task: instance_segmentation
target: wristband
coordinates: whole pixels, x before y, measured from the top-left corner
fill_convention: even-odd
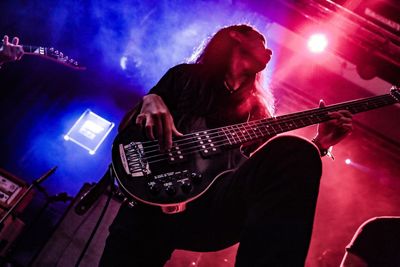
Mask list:
[[[320,153],[321,157],[327,156],[331,158],[333,161],[334,159],[334,157],[332,153],[333,146],[332,146],[327,149],[322,148],[319,142],[314,138],[310,141],[312,142],[316,145]]]

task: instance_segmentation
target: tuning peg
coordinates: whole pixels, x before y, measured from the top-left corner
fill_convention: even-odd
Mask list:
[[[53,49],[55,48],[51,47],[50,46],[49,51],[53,52],[55,50]]]
[[[63,53],[61,51],[59,54],[61,58],[63,57]]]
[[[59,53],[59,51],[57,50],[54,52],[57,56]]]

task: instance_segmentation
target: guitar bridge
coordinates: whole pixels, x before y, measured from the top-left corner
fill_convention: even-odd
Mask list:
[[[147,175],[151,173],[148,162],[143,159],[144,152],[143,145],[140,143],[132,142],[127,145],[120,144],[119,149],[121,161],[124,168],[125,172],[133,177],[137,177]]]

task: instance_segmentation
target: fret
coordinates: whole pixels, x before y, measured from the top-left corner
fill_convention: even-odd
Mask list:
[[[256,121],[252,122],[254,123],[254,127],[259,131],[262,137],[266,135],[267,135],[266,131],[263,131],[262,129],[262,125],[260,125],[260,123]]]
[[[226,127],[229,129],[230,128],[229,132],[232,138],[233,138],[234,144],[240,143],[240,138],[238,143],[236,139],[238,138],[234,129],[232,125],[230,126]]]
[[[245,139],[245,141],[253,140],[254,138],[249,132],[249,127],[250,127],[249,123],[245,122],[247,123],[245,123],[241,125],[240,124],[241,130],[241,131]],[[246,137],[247,134],[247,139]]]
[[[276,124],[278,125],[274,125],[270,126],[278,133],[280,133],[284,132],[284,131],[281,126],[281,123]],[[278,127],[280,128],[275,128]]]
[[[223,133],[226,138],[226,140],[230,143],[228,144],[232,145],[232,143],[228,135],[225,131],[225,128],[224,127],[222,128],[221,129]]]
[[[250,128],[255,136],[255,138],[258,138],[258,136],[255,130],[258,130],[257,125],[256,127],[254,122],[249,122],[249,124]]]
[[[262,137],[266,136],[265,135],[258,126],[255,126],[255,130],[256,129],[260,132],[261,136]],[[256,124],[255,123],[255,125],[256,125]]]
[[[255,137],[251,135],[249,131],[249,129],[252,129],[249,123],[246,123],[244,127],[244,130],[247,135],[248,135],[249,139],[249,140],[253,140],[254,138]]]
[[[276,135],[278,133],[275,129],[275,128],[268,124],[266,126],[267,131],[270,130],[272,130],[274,135]]]
[[[287,122],[284,122],[284,126],[283,124],[284,128],[284,129],[289,130],[293,127],[290,126],[293,125]]]
[[[269,132],[266,125],[264,125],[265,121],[264,123],[260,123],[259,128],[261,130],[264,132],[269,133]]]
[[[239,126],[240,125],[235,125],[236,131],[236,133],[238,137],[240,142],[246,142],[247,140],[242,130]]]

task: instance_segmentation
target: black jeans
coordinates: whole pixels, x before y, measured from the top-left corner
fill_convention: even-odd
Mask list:
[[[272,139],[255,153],[231,175],[219,178],[216,182],[203,196],[189,204],[184,212],[171,215],[163,214],[159,207],[141,205],[131,208],[123,205],[110,228],[110,232],[100,264],[101,267],[132,266],[163,266],[170,257],[174,249],[183,249],[197,251],[215,251],[240,242],[236,259],[236,267],[269,266],[289,267],[303,266],[306,258],[311,236],[322,166],[319,153],[315,146],[306,140],[292,136],[282,136]]]

